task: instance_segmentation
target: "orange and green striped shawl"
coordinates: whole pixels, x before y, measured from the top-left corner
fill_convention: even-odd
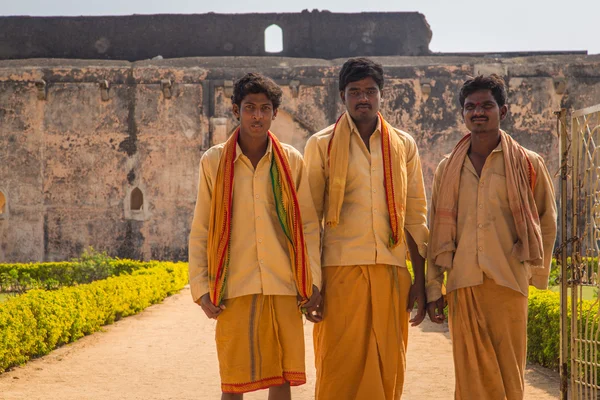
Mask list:
[[[381,129],[382,158],[384,173],[384,183],[390,226],[389,247],[394,249],[404,238],[404,229],[405,209],[407,190],[406,184],[407,180],[406,163],[404,156],[404,146],[390,124],[378,113]],[[350,115],[346,112],[338,118],[334,127],[331,139],[328,145],[329,191],[329,202],[326,217],[327,226],[335,226],[339,223],[339,219],[344,197],[347,173],[350,143]]]
[[[210,298],[213,304],[220,305],[224,296],[231,254],[230,250],[233,195],[234,169],[234,161],[236,157],[236,146],[241,128],[238,128],[225,143],[221,157],[212,195],[208,239],[208,271]],[[283,232],[286,237],[297,290],[302,299],[301,305],[305,304],[312,294],[312,278],[297,194],[289,162],[282,146],[278,139],[269,130],[268,134],[272,145],[272,157],[270,169],[270,173],[277,214]]]

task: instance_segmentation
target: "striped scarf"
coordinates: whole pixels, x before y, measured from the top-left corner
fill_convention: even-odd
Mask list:
[[[236,157],[236,147],[240,131],[239,127],[225,143],[221,157],[212,196],[208,238],[208,271],[210,298],[213,304],[218,306],[222,303],[226,285],[231,255],[230,250],[234,176],[234,161]],[[282,146],[278,139],[269,130],[268,135],[271,141],[273,151],[270,169],[270,173],[277,215],[284,234],[286,238],[297,291],[301,298],[301,305],[305,304],[312,294],[312,280],[308,255],[304,235],[300,209],[295,186],[289,162]]]
[[[381,128],[381,134],[382,158],[384,170],[384,184],[391,231],[389,238],[389,247],[394,248],[404,240],[404,230],[405,208],[407,189],[406,185],[407,179],[406,163],[403,158],[405,153],[403,144],[399,139],[392,126],[378,112]],[[349,156],[351,132],[350,123],[350,115],[346,111],[338,119],[334,127],[331,140],[328,145],[329,191],[329,199],[326,220],[327,226],[336,226],[339,222],[340,214],[344,198]]]

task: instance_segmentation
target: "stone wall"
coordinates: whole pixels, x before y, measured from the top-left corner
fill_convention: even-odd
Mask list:
[[[187,259],[187,240],[195,203],[199,158],[210,145],[221,142],[235,125],[229,99],[234,79],[249,71],[259,71],[273,77],[284,89],[284,100],[272,131],[302,151],[308,136],[334,122],[343,109],[337,88],[337,74],[344,59],[332,60],[286,58],[240,57],[232,58],[204,58],[135,62],[116,61],[34,60],[0,61],[0,190],[6,198],[5,212],[0,215],[0,261],[62,260],[75,256],[88,244],[120,257],[148,259]],[[558,143],[553,112],[563,107],[576,109],[600,103],[600,56],[571,55],[500,59],[477,57],[376,57],[384,66],[386,74],[382,113],[394,125],[412,134],[420,149],[428,193],[437,164],[464,133],[456,95],[464,79],[473,74],[496,72],[505,75],[509,86],[510,115],[502,126],[525,146],[544,155],[553,174],[558,170]],[[144,194],[141,210],[131,209],[131,193],[136,187]]]
[[[265,48],[265,29],[273,24],[281,27],[283,49],[277,56],[333,59],[358,55],[375,56],[402,55],[428,55],[431,30],[423,15],[415,12],[398,13],[360,13],[346,14],[315,10],[311,12],[305,11],[301,13],[230,14],[146,15],[86,17],[0,17],[0,59],[51,58],[106,59],[137,61],[161,55],[166,58],[221,56],[261,56],[270,55]]]

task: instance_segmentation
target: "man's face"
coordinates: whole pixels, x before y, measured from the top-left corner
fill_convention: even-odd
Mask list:
[[[381,99],[381,93],[377,84],[373,78],[368,77],[358,81],[348,83],[343,91],[340,92],[341,98],[345,105],[351,117],[358,122],[369,122],[377,118]]]
[[[463,107],[462,114],[465,124],[469,131],[474,134],[496,130],[500,129],[500,122],[506,117],[508,109],[506,105],[500,107],[493,96],[491,90],[486,89],[475,92],[466,97]]]
[[[237,104],[233,104],[233,114],[239,119],[241,128],[244,133],[252,137],[261,137],[265,136],[277,114],[277,110],[274,109],[272,101],[263,93],[249,94],[244,97],[239,107]]]

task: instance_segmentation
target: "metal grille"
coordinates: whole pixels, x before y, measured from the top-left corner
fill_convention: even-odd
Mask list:
[[[600,309],[598,299],[599,278],[598,259],[600,252],[600,105],[573,112],[571,118],[570,152],[567,138],[564,113],[562,123],[559,117],[559,128],[562,132],[561,143],[563,154],[561,187],[562,233],[562,248],[570,247],[570,260],[566,256],[567,252],[563,251],[562,263],[563,267],[562,297],[563,325],[562,336],[569,330],[570,340],[562,337],[563,351],[567,351],[565,344],[570,343],[570,377],[571,399],[592,399],[597,400],[600,393],[600,330],[598,324]],[[571,218],[571,237],[567,240],[565,228]],[[566,184],[567,175],[570,179],[570,199],[566,195]],[[561,369],[566,368],[566,360],[562,359]],[[570,303],[566,297],[570,293]],[[569,318],[570,325],[565,321]],[[566,370],[560,372],[566,374]]]

